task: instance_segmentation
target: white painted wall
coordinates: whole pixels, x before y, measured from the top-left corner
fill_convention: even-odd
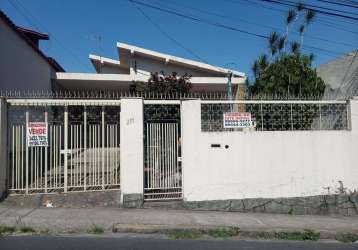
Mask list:
[[[120,154],[120,174],[121,192],[122,198],[124,194],[143,194],[143,99],[121,99],[121,109],[120,122],[121,126],[120,133],[120,143],[121,147]]]
[[[55,73],[51,66],[36,52],[13,30],[5,23],[0,18],[0,90],[51,90],[51,78]]]
[[[200,101],[182,101],[182,113],[183,185],[184,199],[189,201],[235,199],[250,198],[271,198],[305,196],[326,194],[328,185],[332,190],[340,185],[337,181],[342,181],[349,190],[358,189],[358,99],[351,101],[352,125],[352,131],[300,131],[232,132],[201,132],[200,109]],[[221,148],[211,148],[212,143],[221,144]],[[229,148],[225,149],[226,144]]]
[[[1,161],[0,168],[0,199],[5,195],[6,191],[6,184],[7,170],[6,172],[7,166],[7,109],[5,99],[1,98],[0,99],[0,163]]]

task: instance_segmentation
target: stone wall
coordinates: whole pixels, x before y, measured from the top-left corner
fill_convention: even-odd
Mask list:
[[[230,212],[248,212],[271,213],[305,215],[335,215],[354,216],[358,216],[358,194],[354,194],[350,195],[346,194],[342,194],[338,195],[326,195],[290,198],[284,198],[266,199],[262,198],[254,199],[228,200],[205,201],[189,202],[184,202],[185,209],[198,210],[229,211]]]
[[[101,191],[79,192],[68,193],[66,194],[62,193],[25,195],[16,195],[8,196],[2,204],[10,206],[33,207],[46,207],[47,204],[51,204],[53,207],[72,208],[79,208],[102,207],[120,207],[120,191],[116,190]]]

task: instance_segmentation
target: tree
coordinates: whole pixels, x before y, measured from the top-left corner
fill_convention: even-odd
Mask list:
[[[323,80],[317,76],[316,72],[312,67],[312,63],[314,59],[314,54],[306,55],[301,53],[301,49],[303,45],[303,36],[307,26],[311,24],[315,16],[315,12],[311,10],[306,10],[303,4],[299,3],[296,8],[296,10],[292,9],[288,11],[286,18],[286,35],[281,35],[274,31],[270,35],[267,41],[268,51],[267,55],[263,54],[253,63],[252,68],[254,79],[253,85],[248,86],[249,92],[254,95],[272,95],[295,96],[309,95],[320,96],[323,94],[325,87]],[[299,29],[301,42],[294,41],[290,43],[290,50],[285,50],[290,26],[294,23],[305,10],[304,20]]]
[[[167,94],[184,94],[189,93],[190,89],[191,89],[192,85],[190,81],[192,75],[186,74],[179,76],[175,71],[167,75],[163,72],[160,73],[156,72],[155,73],[151,73],[151,75],[147,82],[133,82],[130,87],[130,91],[133,93],[137,92],[144,93],[157,93],[166,95]]]
[[[250,87],[250,90],[253,95],[271,95],[288,96],[286,95],[295,96],[307,96],[312,95],[321,96],[325,90],[325,85],[322,79],[318,77],[315,70],[311,68],[312,65],[313,55],[303,55],[298,52],[293,54],[286,54],[277,59],[275,62],[268,65],[266,69],[259,74],[256,78],[255,84]]]

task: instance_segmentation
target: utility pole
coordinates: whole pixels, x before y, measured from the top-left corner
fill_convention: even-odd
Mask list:
[[[231,78],[232,80],[232,75],[233,75],[231,71],[228,71],[228,76],[227,74],[228,78],[228,84],[227,88],[228,100],[230,100],[231,102],[232,98],[232,83]]]

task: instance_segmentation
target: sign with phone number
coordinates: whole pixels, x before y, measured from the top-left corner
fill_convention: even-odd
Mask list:
[[[27,146],[30,147],[35,147],[37,146],[44,147],[48,146],[48,138],[47,127],[48,127],[46,122],[28,122],[27,127]]]
[[[223,124],[224,128],[242,128],[253,127],[254,125],[254,123],[251,116],[251,113],[247,112],[228,112],[223,114]]]

